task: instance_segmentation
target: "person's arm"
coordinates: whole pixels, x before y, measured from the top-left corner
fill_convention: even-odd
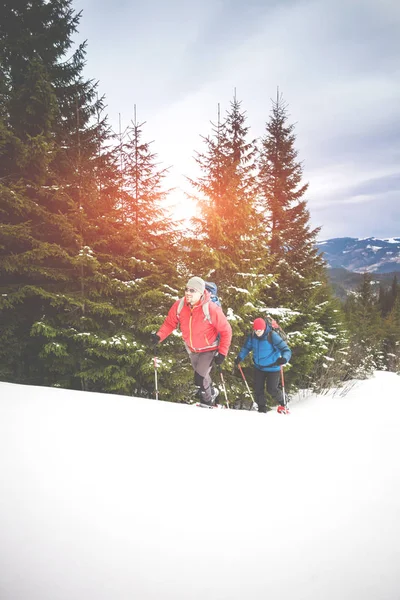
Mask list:
[[[249,335],[246,340],[239,353],[236,360],[236,364],[243,361],[252,349],[252,337],[253,336]]]
[[[177,327],[179,320],[177,316],[177,310],[180,300],[177,300],[172,306],[169,311],[167,316],[157,333],[161,341],[162,341],[171,334],[173,330]]]
[[[278,349],[281,353],[281,357],[287,362],[285,363],[289,362],[292,355],[292,353],[286,342],[281,338],[277,332],[273,331],[271,336],[271,340],[274,347]]]
[[[221,308],[210,302],[210,307],[211,321],[220,337],[218,352],[226,357],[228,354],[232,338],[232,329],[227,318],[224,314]]]

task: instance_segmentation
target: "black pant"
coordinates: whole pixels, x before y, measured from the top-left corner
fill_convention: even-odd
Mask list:
[[[265,383],[266,380],[267,384],[267,391],[278,404],[284,405],[283,395],[281,387],[279,387],[280,379],[280,371],[266,372],[260,370],[256,368],[254,374],[255,403],[257,403],[259,412],[266,412]]]
[[[190,361],[194,370],[194,377],[195,385],[199,386],[201,395],[200,398],[205,400],[206,402],[210,402],[212,397],[212,386],[211,374],[212,363],[216,353],[215,351],[207,351],[209,352],[197,353],[193,353],[189,352]]]

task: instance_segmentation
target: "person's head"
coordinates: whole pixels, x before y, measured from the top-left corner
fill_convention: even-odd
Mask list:
[[[196,304],[202,296],[205,290],[205,284],[204,280],[199,277],[193,277],[188,280],[185,290],[185,297],[188,303],[192,305]]]
[[[255,333],[258,337],[261,337],[264,333],[266,329],[266,323],[264,319],[260,318],[256,318],[253,323],[253,329]]]

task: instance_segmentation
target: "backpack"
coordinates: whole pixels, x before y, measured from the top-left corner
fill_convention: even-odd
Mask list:
[[[276,320],[271,316],[267,315],[264,319],[267,325],[271,328],[268,334],[267,338],[270,343],[274,346],[273,342],[272,341],[272,333],[274,332],[278,334],[281,338],[281,339],[287,343],[288,339],[287,335]],[[251,335],[255,335],[253,331]]]
[[[212,282],[205,282],[205,287],[207,291],[209,291],[211,297],[211,301],[218,305],[218,306],[222,308],[221,303],[217,295],[218,289],[216,284]]]
[[[287,335],[276,320],[268,314],[265,318],[266,323],[271,327],[271,329],[268,334],[268,340],[273,346],[272,341],[272,333],[274,332],[278,334],[281,338],[281,339],[287,343],[288,339]]]
[[[205,282],[205,288],[210,294],[210,300],[216,304],[221,308],[221,303],[217,295],[218,288],[216,284],[212,282]],[[207,302],[202,305],[204,316],[204,320],[206,320],[210,323],[212,322],[209,309],[209,302]],[[178,321],[182,309],[184,305],[184,298],[182,298],[179,303],[177,310],[177,315]]]

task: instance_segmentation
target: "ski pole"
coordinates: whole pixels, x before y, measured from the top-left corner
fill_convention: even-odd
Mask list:
[[[154,363],[155,381],[155,388],[156,400],[158,400],[158,386],[157,367],[157,357],[156,355],[152,358],[154,359]]]
[[[281,378],[282,390],[284,405],[286,409],[287,407],[287,402],[285,390],[284,378],[283,369],[283,365],[282,364],[280,368],[281,374]]]
[[[224,378],[223,376],[221,367],[219,367],[219,371],[222,384],[222,386],[225,397],[227,408],[228,409],[230,408],[228,399],[227,394]]]
[[[237,365],[241,373],[243,379],[247,388],[247,389],[252,401],[252,405],[251,408],[257,407],[257,405],[255,401],[249,386],[246,379],[243,371],[240,365],[240,363],[237,364],[239,365]],[[249,410],[251,410],[250,408]]]

